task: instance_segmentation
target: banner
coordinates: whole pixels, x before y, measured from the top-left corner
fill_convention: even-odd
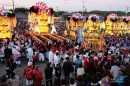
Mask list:
[[[84,41],[83,32],[82,28],[78,28],[77,33],[78,31],[78,43],[80,43]]]

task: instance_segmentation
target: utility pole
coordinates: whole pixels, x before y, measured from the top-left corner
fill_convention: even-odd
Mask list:
[[[111,11],[111,4],[110,6],[110,13]]]
[[[129,8],[130,7],[126,6],[126,15],[127,17],[127,13]]]
[[[14,0],[12,0],[13,8],[13,14],[14,12]]]
[[[82,16],[84,16],[84,7],[85,9],[84,3],[88,1],[83,1],[83,7]]]
[[[57,18],[58,16],[59,7],[57,5]]]

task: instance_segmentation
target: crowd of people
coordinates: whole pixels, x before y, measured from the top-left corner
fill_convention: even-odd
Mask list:
[[[102,49],[98,51],[91,49],[85,49],[84,45],[81,44],[76,41],[78,40],[68,41],[62,41],[62,42],[52,39],[52,42],[43,41],[43,45],[36,41],[28,35],[22,34],[24,35],[18,36],[19,35],[14,35],[11,40],[7,38],[5,40],[1,40],[0,53],[1,62],[2,61],[4,61],[6,65],[6,75],[2,75],[0,78],[0,86],[19,86],[20,81],[18,76],[15,76],[14,70],[19,66],[21,66],[22,62],[21,59],[23,58],[27,58],[28,60],[27,66],[24,68],[23,72],[23,76],[25,76],[26,82],[26,86],[42,86],[43,84],[43,74],[45,74],[45,78],[46,84],[45,86],[130,86],[130,36],[129,34],[120,36],[105,36],[105,44]],[[40,64],[46,65],[44,72],[41,71],[38,66]]]

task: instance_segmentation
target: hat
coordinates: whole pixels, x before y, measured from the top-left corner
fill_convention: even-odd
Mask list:
[[[108,54],[111,54],[110,50],[109,52],[108,50]]]
[[[32,64],[32,62],[28,62],[28,66],[31,66]]]

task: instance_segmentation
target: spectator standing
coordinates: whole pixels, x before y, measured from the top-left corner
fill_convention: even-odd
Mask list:
[[[26,78],[26,86],[29,86],[33,84],[32,73],[28,71],[33,70],[32,62],[28,62],[28,64],[24,69],[24,74]]]
[[[45,69],[45,74],[46,82],[46,86],[52,86],[52,78],[53,68],[49,65],[52,63],[48,63],[46,68]]]
[[[63,64],[63,69],[65,77],[66,84],[70,83],[69,82],[70,74],[72,70],[71,67],[72,69],[72,65],[70,61],[69,63],[69,57],[67,57],[65,62]]]

